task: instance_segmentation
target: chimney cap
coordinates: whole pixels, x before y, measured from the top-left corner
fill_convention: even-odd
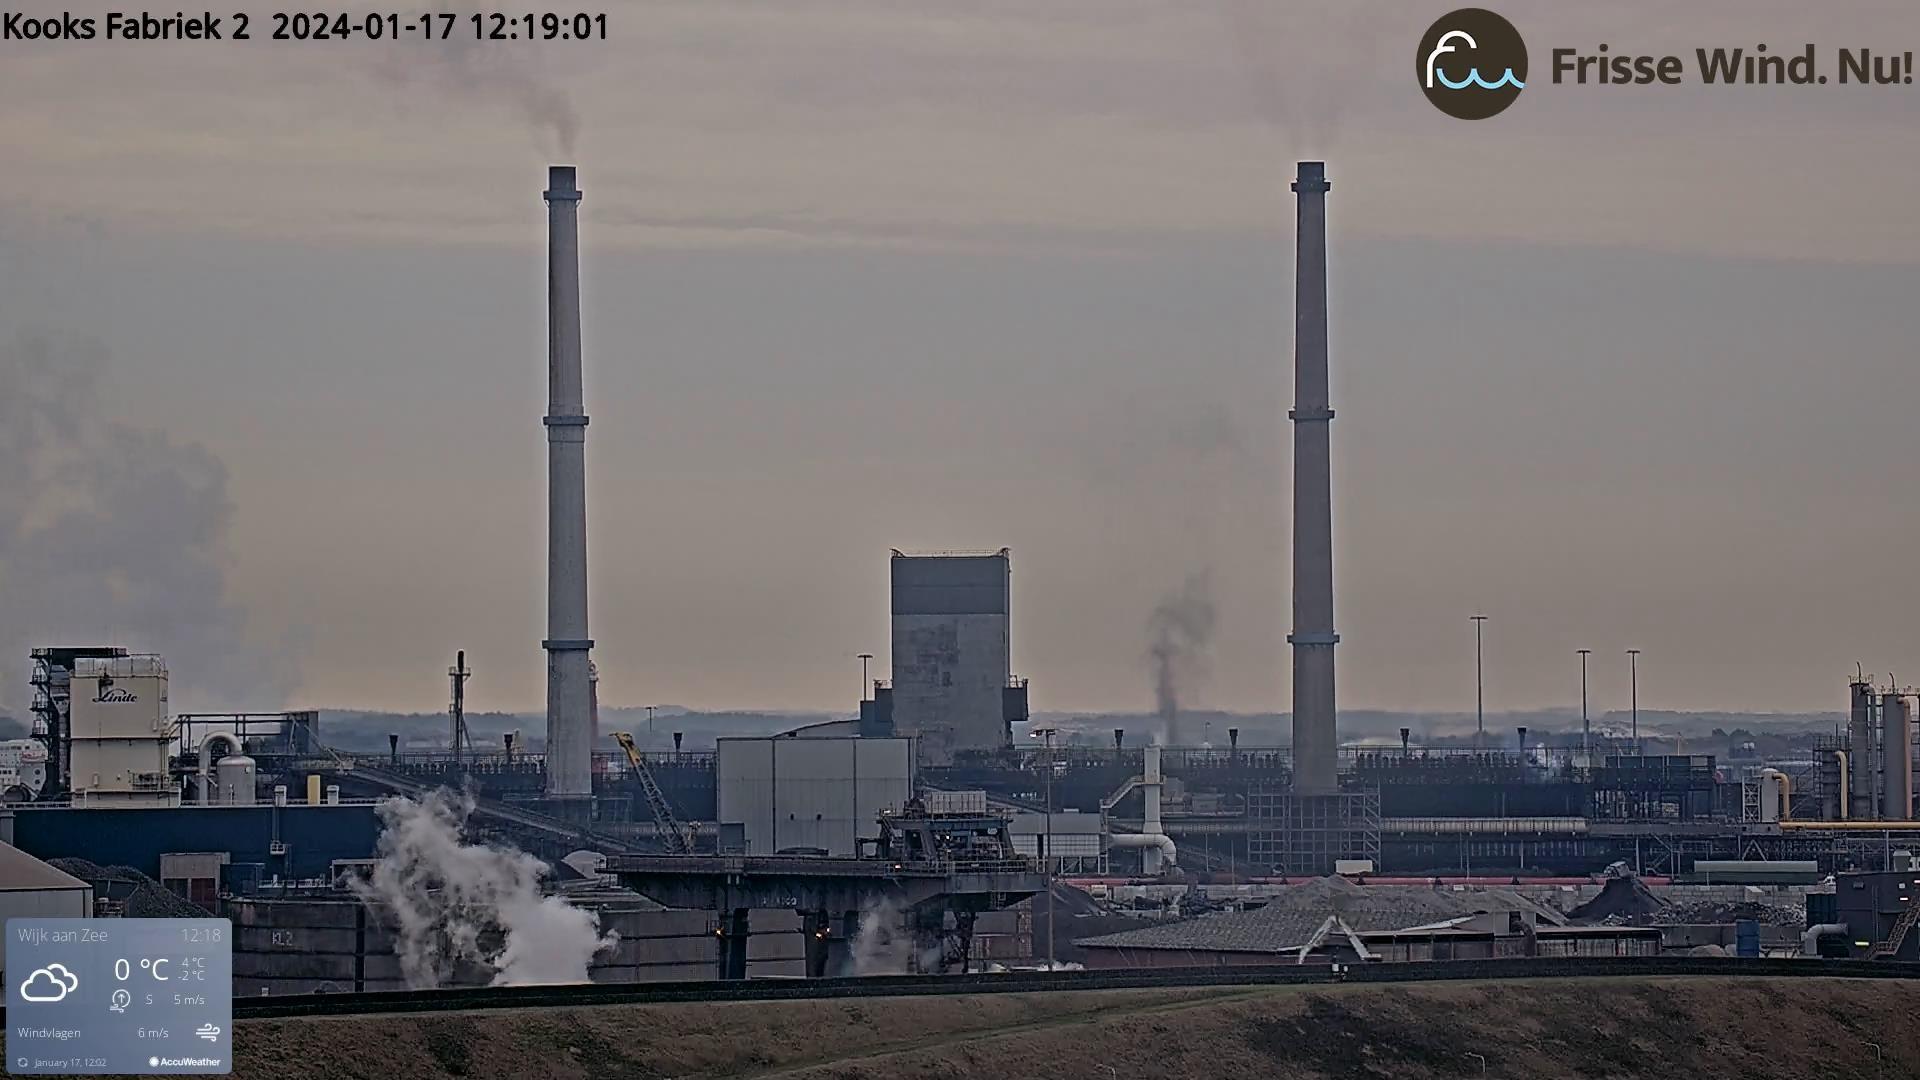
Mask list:
[[[548,201],[580,201],[581,193],[577,186],[576,178],[577,168],[572,165],[550,165],[549,170],[549,186],[542,196]]]

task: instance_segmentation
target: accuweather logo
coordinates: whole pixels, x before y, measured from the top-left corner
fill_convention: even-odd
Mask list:
[[[1478,7],[1455,10],[1433,23],[1420,40],[1416,61],[1421,86],[1428,100],[1443,112],[1460,119],[1484,119],[1504,111],[1526,86],[1527,53],[1524,41],[1512,24],[1496,13]]]

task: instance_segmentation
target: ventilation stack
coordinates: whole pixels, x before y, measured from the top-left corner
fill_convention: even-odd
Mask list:
[[[1297,194],[1297,244],[1295,318],[1295,407],[1289,412],[1294,436],[1293,545],[1293,631],[1288,637],[1293,656],[1293,786],[1296,795],[1323,795],[1338,792],[1334,648],[1339,639],[1334,627],[1330,458],[1330,406],[1328,360],[1325,196],[1331,185],[1325,179],[1323,162],[1302,161],[1292,188]]]
[[[549,453],[549,515],[548,638],[541,643],[548,655],[546,774],[546,796],[552,801],[588,803],[592,795],[590,764],[593,717],[588,619],[584,452],[587,417],[584,411],[581,354],[577,209],[581,197],[573,166],[552,166],[545,196],[549,212],[549,405],[544,419]]]
[[[1876,768],[1873,744],[1874,732],[1875,694],[1870,684],[1862,679],[1851,684],[1848,738],[1848,756],[1850,819],[1873,820],[1879,816],[1876,804]]]
[[[1911,715],[1906,697],[1895,689],[1886,692],[1881,699],[1883,801],[1882,818],[1888,821],[1906,821],[1912,819]]]

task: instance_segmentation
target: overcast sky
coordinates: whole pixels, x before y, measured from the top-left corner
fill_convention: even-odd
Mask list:
[[[607,701],[722,707],[850,708],[863,650],[887,660],[887,549],[1012,548],[1015,664],[1039,709],[1150,707],[1148,613],[1192,574],[1208,572],[1219,623],[1193,706],[1286,709],[1293,161],[1329,160],[1340,699],[1353,707],[1471,709],[1474,611],[1486,612],[1490,708],[1577,703],[1579,647],[1593,648],[1596,708],[1625,705],[1627,647],[1642,648],[1642,702],[1660,708],[1841,709],[1851,671],[1920,675],[1920,355],[1920,87],[1579,87],[1548,84],[1551,47],[1691,55],[1698,46],[1920,49],[1920,9],[1907,2],[1503,3],[1534,57],[1528,90],[1499,118],[1457,122],[1427,104],[1414,76],[1417,40],[1445,5],[1214,0],[706,0],[612,3],[609,43],[272,43],[266,7],[245,44],[0,44],[0,392],[0,447],[0,609],[8,707],[24,706],[25,645],[102,638],[172,658],[177,708],[441,707],[453,650],[468,650],[475,708],[537,709],[542,699],[544,592],[544,165],[565,155],[581,165],[593,633]]]

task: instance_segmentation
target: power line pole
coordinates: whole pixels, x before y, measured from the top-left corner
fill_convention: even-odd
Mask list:
[[[1482,627],[1488,617],[1482,614],[1476,614],[1470,618],[1474,625],[1476,653],[1476,750],[1484,750],[1484,693],[1483,670]]]
[[[1631,699],[1631,735],[1636,756],[1643,754],[1638,738],[1637,679],[1637,658],[1641,651],[1636,648],[1631,648],[1626,651],[1630,658]]]
[[[1583,727],[1582,753],[1587,763],[1587,767],[1591,768],[1590,731],[1590,724],[1588,708],[1588,687],[1587,658],[1592,649],[1581,648],[1577,650],[1581,659],[1581,711]]]

